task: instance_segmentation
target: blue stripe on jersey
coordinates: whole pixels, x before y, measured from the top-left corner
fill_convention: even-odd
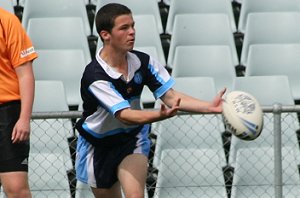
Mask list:
[[[172,78],[170,78],[164,85],[163,83],[163,87],[162,85],[159,89],[155,90],[154,95],[156,99],[159,98],[167,91],[175,84],[175,80]]]
[[[97,138],[103,138],[107,136],[114,135],[120,133],[128,133],[136,128],[137,128],[139,127],[124,128],[120,128],[114,129],[110,131],[108,131],[102,134],[97,133],[90,129],[86,123],[83,123],[82,126],[84,130],[93,136]]]
[[[111,107],[110,111],[114,116],[116,112],[122,109],[129,108],[130,106],[129,102],[125,100],[126,101],[122,101],[122,102],[115,105]]]
[[[155,77],[157,80],[158,81],[162,84],[164,84],[164,80],[159,76],[157,70],[156,72],[152,64],[148,64],[148,67],[150,71]]]

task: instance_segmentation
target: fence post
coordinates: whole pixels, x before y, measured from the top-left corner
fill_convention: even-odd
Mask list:
[[[281,198],[283,197],[282,188],[282,161],[281,144],[282,146],[281,137],[281,120],[282,106],[283,105],[275,103],[273,107],[274,121],[274,182],[275,198]]]

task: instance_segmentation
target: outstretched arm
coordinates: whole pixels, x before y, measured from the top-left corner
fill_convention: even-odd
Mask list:
[[[161,98],[166,105],[171,106],[173,105],[174,101],[176,98],[180,98],[181,100],[179,108],[179,110],[183,111],[194,112],[215,112],[217,113],[222,112],[222,98],[226,90],[225,88],[219,92],[212,101],[205,101],[197,99],[183,93],[177,91],[173,89],[171,89],[162,96],[164,97]]]
[[[150,123],[166,119],[172,117],[176,115],[181,101],[178,97],[173,103],[170,107],[170,108],[163,104],[161,106],[159,110],[133,110],[129,108],[119,111],[116,116],[121,122],[128,124],[143,124]]]

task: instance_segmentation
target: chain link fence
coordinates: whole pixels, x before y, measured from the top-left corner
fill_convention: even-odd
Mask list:
[[[181,113],[173,118],[152,124],[150,136],[152,144],[149,162],[149,168],[145,196],[149,198],[187,198],[200,197],[215,198],[220,197],[225,198],[256,197],[263,198],[299,197],[300,191],[300,180],[298,167],[300,162],[298,134],[299,130],[299,122],[298,115],[300,111],[300,106],[287,106],[283,107],[276,105],[271,107],[264,107],[264,128],[261,135],[255,141],[243,141],[231,135],[226,129],[220,114],[195,114]],[[93,197],[89,187],[76,181],[74,168],[77,133],[74,129],[74,124],[82,113],[78,111],[63,112],[33,113],[32,124],[31,146],[29,162],[29,179],[33,197],[70,197],[74,198],[85,197]]]

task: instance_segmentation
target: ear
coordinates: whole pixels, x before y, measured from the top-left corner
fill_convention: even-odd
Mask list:
[[[102,30],[99,34],[100,37],[105,41],[111,40],[110,39],[110,33],[107,31]]]

